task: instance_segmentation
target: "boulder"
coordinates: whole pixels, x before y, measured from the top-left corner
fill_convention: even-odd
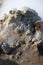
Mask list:
[[[4,14],[4,21],[3,18],[0,22],[3,22],[1,23],[0,24],[0,59],[4,60],[5,61],[6,59],[12,61],[13,62],[17,62],[18,65],[39,65],[43,65],[42,62],[43,64],[42,60],[43,62],[43,59],[39,59],[41,58],[39,57],[43,55],[42,52],[43,54],[43,44],[42,39],[43,41],[42,37],[43,39],[43,27],[41,19],[36,11],[30,8],[26,7],[25,7],[21,10],[10,10],[8,14],[7,12],[5,16]],[[7,64],[6,65],[8,65],[10,64],[6,62]],[[4,65],[6,64],[4,62]],[[41,60],[41,62],[39,61]],[[3,61],[1,62],[3,63]]]

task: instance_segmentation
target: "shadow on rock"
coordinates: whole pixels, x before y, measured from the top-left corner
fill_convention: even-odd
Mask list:
[[[43,55],[43,42],[38,45],[37,46],[39,53],[39,55]]]
[[[9,60],[4,60],[0,59],[0,65],[19,65],[17,63]]]

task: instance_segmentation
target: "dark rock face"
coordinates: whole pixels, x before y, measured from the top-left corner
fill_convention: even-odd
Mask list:
[[[40,55],[43,55],[43,41],[38,45],[37,45],[39,52]]]
[[[42,59],[41,56],[43,52],[43,45],[42,40],[43,42],[42,37],[43,34],[42,31],[43,28],[41,26],[43,26],[43,25],[41,25],[42,21],[41,23],[41,19],[38,15],[37,12],[32,9],[28,8],[24,8],[23,10],[13,10],[15,11],[11,10],[7,16],[7,13],[4,17],[4,19],[0,20],[0,60],[2,63],[2,64],[0,64],[1,65],[3,65],[3,63],[4,62],[5,62],[4,65],[10,65],[9,64],[9,63],[12,65],[13,65],[15,64],[15,65],[43,65],[43,62],[42,64],[40,60]],[[13,63],[13,64],[11,64],[10,61]],[[9,60],[8,62],[7,64],[7,60]],[[16,64],[14,63],[15,62],[18,64]]]
[[[17,63],[12,61],[6,60],[1,60],[0,58],[0,65],[10,65],[8,64],[13,65],[19,65]]]

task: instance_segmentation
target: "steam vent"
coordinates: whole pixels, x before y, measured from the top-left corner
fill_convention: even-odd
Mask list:
[[[39,17],[37,12],[34,10],[27,7],[25,7],[20,10],[14,9],[16,10],[10,10],[9,13],[5,14],[0,20],[0,65],[43,65],[43,22],[42,22],[40,17]]]

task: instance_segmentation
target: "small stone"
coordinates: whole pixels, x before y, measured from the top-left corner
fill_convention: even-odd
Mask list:
[[[16,47],[20,45],[19,44],[17,41],[16,46]]]
[[[14,55],[10,55],[9,59],[12,60],[15,58]]]
[[[18,59],[20,59],[18,58],[22,55],[22,51],[18,51],[15,56],[17,60]]]
[[[19,57],[20,52],[17,52],[16,56],[15,56],[17,60]]]
[[[30,30],[27,30],[25,34],[28,35],[30,34]]]
[[[35,37],[34,39],[33,37],[32,42],[36,41]]]
[[[7,43],[5,42],[4,41],[1,47],[4,53],[8,53],[12,50],[11,49]]]

